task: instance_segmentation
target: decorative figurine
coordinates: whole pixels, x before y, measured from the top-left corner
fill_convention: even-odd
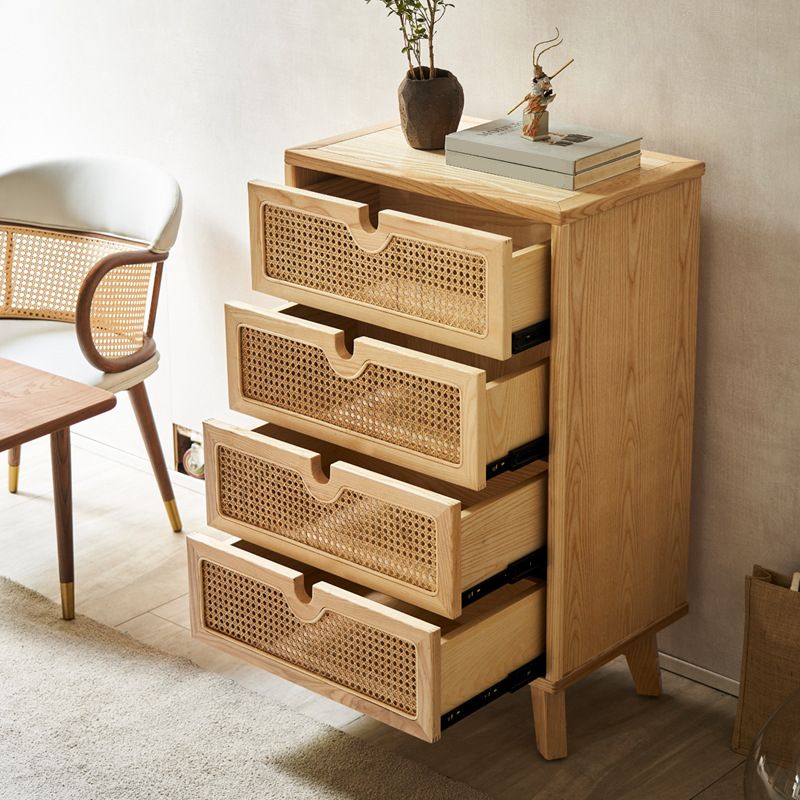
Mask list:
[[[563,40],[556,26],[556,36],[552,39],[537,43],[534,47],[532,56],[534,72],[531,83],[533,89],[517,105],[508,112],[509,115],[523,104],[527,104],[523,112],[522,136],[533,141],[545,139],[549,136],[549,117],[547,109],[556,96],[552,89],[551,80],[575,60],[571,59],[549,77],[538,62],[543,54],[561,44]],[[537,55],[537,49],[543,45],[551,45],[546,47]]]

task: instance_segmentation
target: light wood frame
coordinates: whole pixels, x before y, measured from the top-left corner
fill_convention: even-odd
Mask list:
[[[512,354],[512,332],[547,319],[549,311],[550,242],[513,249],[510,237],[390,209],[379,210],[377,228],[371,222],[369,204],[323,194],[330,182],[323,182],[304,189],[273,185],[259,181],[250,181],[249,189],[252,283],[254,289],[270,295],[334,312],[469,351],[500,359],[510,358]],[[346,224],[351,237],[362,251],[379,254],[397,236],[479,255],[485,262],[486,297],[485,302],[486,330],[480,334],[428,319],[333,293],[271,277],[266,272],[267,261],[263,214],[266,206],[296,211],[324,220],[331,220]],[[314,260],[314,240],[310,236],[308,241],[299,243],[309,249],[308,259]],[[335,183],[337,192],[347,191],[339,183]],[[341,264],[343,273],[348,269],[348,264]]]
[[[472,489],[483,489],[486,484],[486,464],[507,455],[509,451],[544,435],[547,428],[547,399],[548,365],[546,361],[487,382],[484,370],[366,336],[356,336],[350,353],[346,346],[344,330],[291,316],[292,303],[274,310],[264,310],[240,303],[229,303],[225,306],[229,397],[231,408],[332,442]],[[367,364],[373,363],[456,387],[460,395],[460,459],[453,462],[407,448],[248,398],[242,391],[242,368],[239,352],[239,331],[244,325],[323,350],[333,373],[346,380],[357,379]]]
[[[283,441],[269,436],[271,425],[256,433],[211,419],[204,424],[207,518],[210,526],[444,616],[457,619],[462,611],[462,591],[504,570],[510,563],[544,546],[546,542],[546,473],[532,466],[517,473],[502,486],[478,502],[463,504],[460,498],[469,494],[441,481],[436,492],[408,482],[414,478],[383,464],[381,473],[365,467],[358,453],[342,451],[323,442],[315,443],[315,451],[292,443],[291,432],[283,431]],[[430,518],[435,526],[435,588],[427,590],[285,535],[225,514],[220,503],[221,492],[218,453],[221,446],[292,470],[301,476],[309,497],[320,503],[334,503],[345,489],[355,491],[369,498],[402,507]],[[328,476],[322,471],[322,454],[332,461]]]
[[[193,636],[212,646],[432,743],[441,737],[441,716],[539,656],[544,649],[544,583],[527,580],[505,588],[471,606],[460,623],[446,622],[380,594],[364,592],[354,585],[343,588],[328,581],[325,573],[301,572],[295,562],[282,563],[265,551],[254,553],[236,547],[236,538],[223,542],[198,534],[187,535],[191,631]],[[414,643],[417,654],[417,714],[413,717],[208,627],[205,623],[201,562],[210,561],[279,590],[297,618],[312,626],[327,610]],[[306,589],[306,580],[314,581],[309,595]]]
[[[566,756],[565,689],[617,655],[627,654],[638,687],[650,695],[658,690],[656,633],[686,613],[700,206],[700,181],[706,166],[700,161],[644,151],[641,169],[573,192],[446,166],[442,154],[408,150],[395,122],[293,148],[286,152],[286,182],[293,187],[309,187],[337,177],[356,181],[516,217],[528,224],[551,224],[551,345],[547,640],[547,676],[531,685],[539,750],[547,759]]]

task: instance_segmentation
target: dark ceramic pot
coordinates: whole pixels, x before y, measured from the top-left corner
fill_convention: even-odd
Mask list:
[[[408,144],[415,149],[432,150],[444,148],[445,136],[457,129],[463,109],[464,101],[463,89],[456,77],[446,70],[435,69],[436,76],[432,80],[428,78],[428,67],[422,67],[424,79],[413,78],[408,73],[398,88],[399,105],[402,127]]]

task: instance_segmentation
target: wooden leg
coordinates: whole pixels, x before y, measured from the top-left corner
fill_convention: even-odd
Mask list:
[[[159,441],[150,403],[143,382],[131,388],[129,393],[140,430],[173,531],[180,532],[182,525],[161,446]]]
[[[18,486],[18,480],[21,451],[21,446],[10,448],[8,454],[8,491],[16,494]]]
[[[641,695],[657,697],[661,694],[661,676],[659,664],[656,634],[649,634],[639,638],[624,652],[635,686],[637,693]]]
[[[549,691],[537,680],[530,684],[535,732],[537,747],[542,757],[548,760],[560,759],[567,757],[567,743],[565,694],[563,690],[554,692]]]
[[[58,559],[61,588],[62,616],[66,621],[74,618],[74,576],[71,477],[70,438],[70,429],[66,428],[51,434],[50,438]]]

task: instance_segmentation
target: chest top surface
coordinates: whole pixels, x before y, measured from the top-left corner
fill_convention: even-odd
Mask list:
[[[419,151],[408,146],[398,123],[390,122],[288,149],[285,154],[286,164],[393,187],[557,225],[591,216],[641,196],[662,190],[682,181],[702,176],[705,168],[703,162],[643,150],[641,169],[603,181],[581,190],[570,191],[446,165],[444,151]],[[485,121],[464,116],[461,127],[469,127]]]

